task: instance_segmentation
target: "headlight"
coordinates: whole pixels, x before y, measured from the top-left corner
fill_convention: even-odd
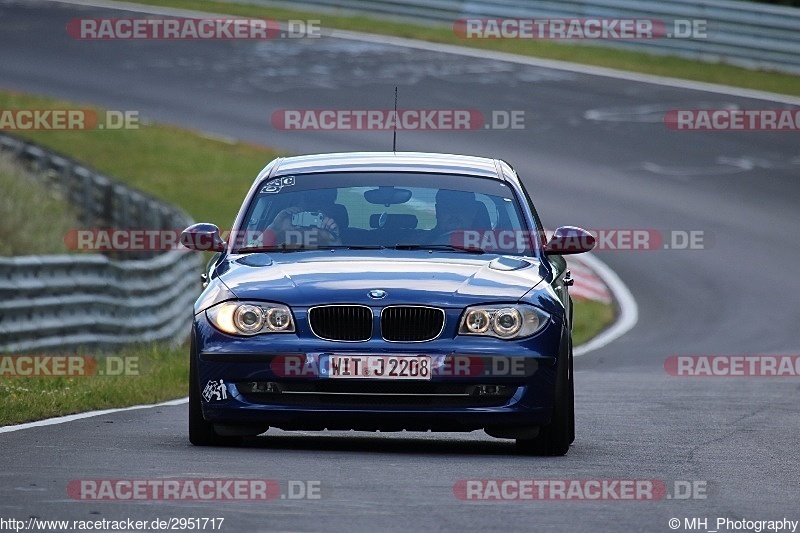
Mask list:
[[[466,330],[465,333],[481,334],[487,331],[491,324],[491,317],[484,309],[472,309],[466,313],[462,326]]]
[[[267,325],[271,331],[294,331],[292,316],[288,308],[282,307],[273,307],[268,309],[265,315]]]
[[[264,314],[262,309],[257,306],[248,304],[236,307],[233,314],[235,327],[241,332],[249,334],[256,333],[261,330],[264,324]]]
[[[533,335],[542,329],[547,323],[550,317],[548,313],[533,306],[519,304],[521,305],[493,306],[479,306],[469,307],[464,314],[459,329],[459,334],[491,336],[506,339],[524,338]]]
[[[522,325],[522,317],[519,311],[514,308],[504,308],[496,312],[492,319],[492,328],[498,335],[505,338],[510,337],[517,333],[520,329]],[[538,326],[538,321],[536,325]]]
[[[289,332],[295,332],[294,321],[290,310],[286,305],[262,303],[248,303],[229,301],[212,307],[206,310],[206,316],[215,327],[226,333],[233,335],[253,335],[266,333]]]

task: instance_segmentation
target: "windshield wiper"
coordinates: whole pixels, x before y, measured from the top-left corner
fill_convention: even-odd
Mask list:
[[[423,244],[399,243],[394,246],[394,249],[401,250],[425,250],[448,251],[455,251],[476,254],[482,254],[486,253],[483,249],[477,248],[457,246],[449,244]]]
[[[238,254],[264,252],[285,252],[308,251],[321,249],[318,247],[288,246],[257,246],[244,246],[237,249],[233,252]]]
[[[379,245],[353,244],[351,245],[341,245],[321,246],[318,248],[323,249],[340,249],[363,250],[379,250],[384,249],[387,247]]]
[[[353,245],[335,245],[323,246],[319,245],[309,246],[287,246],[283,245],[273,246],[246,246],[238,248],[234,253],[278,252],[314,251],[321,251],[337,249],[366,250],[376,250],[385,249],[385,246],[375,245],[361,245],[355,244]]]

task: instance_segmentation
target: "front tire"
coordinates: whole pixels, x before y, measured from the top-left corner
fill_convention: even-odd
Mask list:
[[[199,374],[197,366],[197,356],[194,339],[194,332],[192,332],[190,359],[189,400],[189,439],[191,443],[196,446],[235,446],[241,444],[243,440],[241,437],[223,436],[216,433],[212,424],[204,419],[202,411],[200,386],[199,379]]]
[[[532,439],[516,439],[516,446],[519,453],[527,455],[546,456],[562,456],[566,454],[575,437],[574,398],[574,382],[572,372],[572,354],[571,339],[567,339],[568,346],[558,364],[558,373],[554,396],[553,413],[549,424],[541,428],[537,437]]]

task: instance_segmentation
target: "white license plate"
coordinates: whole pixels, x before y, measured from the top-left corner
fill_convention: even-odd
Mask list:
[[[431,380],[431,356],[351,355],[337,355],[331,354],[325,367],[329,378],[367,379],[414,380]]]

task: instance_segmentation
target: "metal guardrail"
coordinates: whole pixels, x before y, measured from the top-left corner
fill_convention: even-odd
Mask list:
[[[85,254],[30,256],[0,258],[0,352],[13,353],[109,348],[135,342],[165,341],[180,342],[189,334],[193,303],[200,291],[199,275],[202,266],[200,256],[187,250],[162,252],[118,252],[114,255]],[[175,207],[130,188],[84,166],[32,143],[0,133],[0,152],[9,155],[36,176],[58,190],[81,210],[81,224],[97,228],[175,229],[191,225],[191,218]]]
[[[705,38],[666,38],[647,40],[594,40],[564,41],[659,54],[674,55],[709,62],[721,62],[752,69],[776,70],[800,74],[800,8],[727,0],[430,0],[305,0],[289,3],[277,0],[246,0],[250,3],[298,8],[303,7],[322,8],[336,12],[349,11],[372,15],[402,17],[425,23],[453,24],[457,19],[470,17],[483,18],[647,18],[664,20],[671,27],[674,20],[704,20],[709,22]],[[237,2],[245,0],[227,0]]]

